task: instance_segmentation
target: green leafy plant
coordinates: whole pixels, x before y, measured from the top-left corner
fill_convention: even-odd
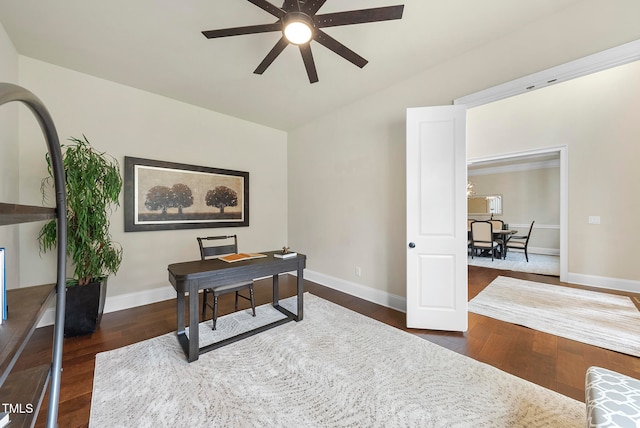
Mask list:
[[[115,158],[95,150],[83,134],[83,139],[68,138],[74,144],[62,145],[66,187],[67,207],[67,256],[73,262],[74,276],[66,285],[82,285],[103,280],[110,274],[116,274],[122,260],[122,247],[112,240],[109,230],[109,218],[115,206],[119,206],[119,196],[122,186],[122,181],[119,166]],[[57,243],[56,229],[58,224],[54,219],[43,226],[38,237],[41,251],[45,252],[56,247]],[[46,158],[49,176],[42,180],[41,191],[45,202],[47,189],[52,188],[52,172],[50,159],[47,153]]]

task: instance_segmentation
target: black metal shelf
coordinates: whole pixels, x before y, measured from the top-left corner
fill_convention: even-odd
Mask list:
[[[56,218],[56,212],[55,208],[4,203],[0,203],[0,226],[7,225],[48,220]]]
[[[4,383],[23,349],[45,311],[48,303],[55,294],[55,284],[44,285],[7,290],[8,317],[0,327],[0,386],[0,390],[4,387]]]
[[[66,261],[67,231],[65,178],[59,141],[53,120],[42,102],[31,92],[17,85],[0,82],[0,105],[11,102],[20,102],[26,105],[35,116],[46,139],[56,196],[56,208],[51,208],[5,203],[0,203],[0,226],[53,219],[57,219],[57,272],[55,284],[20,288],[7,291],[8,318],[0,326],[0,402],[15,407],[14,411],[9,411],[11,419],[10,427],[33,426],[43,399],[49,386],[49,405],[47,409],[47,428],[57,427],[57,420],[62,368],[62,354],[64,335],[64,318],[66,294]],[[14,371],[15,365],[47,307],[48,301],[56,296],[53,347],[51,364]]]
[[[45,364],[18,371],[12,371],[0,390],[0,401],[4,403],[8,403],[14,407],[11,417],[9,428],[20,427],[30,427],[34,426],[39,412],[40,405],[45,394],[47,385],[50,379],[50,366]]]

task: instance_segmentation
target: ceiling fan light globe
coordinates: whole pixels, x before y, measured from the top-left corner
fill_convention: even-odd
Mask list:
[[[313,34],[311,29],[306,23],[297,21],[293,21],[286,25],[283,31],[285,37],[289,42],[297,45],[301,45],[307,43],[311,40]]]

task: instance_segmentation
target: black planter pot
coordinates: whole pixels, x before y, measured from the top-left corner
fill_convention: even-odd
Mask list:
[[[100,323],[104,308],[104,304],[106,295],[107,283],[106,279],[101,282],[95,282],[81,286],[66,287],[66,294],[64,337],[70,337],[84,335],[93,333]]]

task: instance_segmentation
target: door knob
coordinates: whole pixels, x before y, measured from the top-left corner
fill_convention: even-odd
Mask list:
[[[414,242],[410,242],[409,244],[409,248],[415,248],[415,246],[416,246]]]

